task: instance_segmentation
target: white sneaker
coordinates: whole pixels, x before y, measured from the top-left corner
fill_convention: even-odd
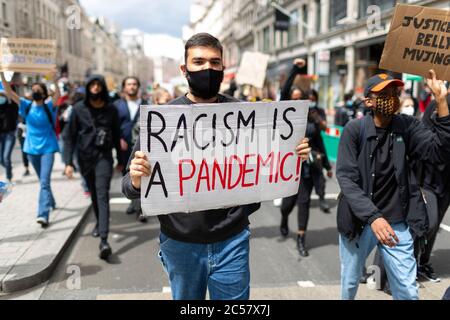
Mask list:
[[[47,227],[49,223],[48,222],[45,218],[41,217],[37,218],[36,222],[42,226],[43,228]]]
[[[276,207],[280,207],[282,203],[282,198],[277,199],[273,200],[273,205]]]

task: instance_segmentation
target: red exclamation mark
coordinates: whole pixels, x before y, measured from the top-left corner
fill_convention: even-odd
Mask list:
[[[298,157],[296,169],[296,178],[295,180],[296,182],[300,180],[301,166],[302,162],[302,158],[300,157]]]

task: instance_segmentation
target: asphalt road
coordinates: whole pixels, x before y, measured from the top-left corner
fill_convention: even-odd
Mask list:
[[[94,225],[94,217],[92,212],[86,220],[49,281],[37,288],[2,298],[35,299],[88,299],[139,298],[153,299],[170,298],[168,279],[157,257],[158,249],[159,224],[156,218],[150,218],[147,224],[137,222],[135,216],[127,216],[125,212],[127,204],[112,204],[110,243],[114,252],[109,263],[102,261],[98,258],[98,250],[99,240],[91,237],[90,233]],[[311,296],[305,293],[305,298],[338,299],[340,272],[335,208],[336,202],[332,200],[328,202],[333,206],[331,214],[323,214],[314,202],[311,212],[307,242],[310,249],[310,256],[302,259],[296,250],[295,241],[295,230],[297,223],[297,214],[296,209],[292,212],[289,222],[291,233],[287,239],[282,239],[279,233],[280,210],[271,203],[263,203],[261,210],[251,215],[251,286],[257,297],[270,298],[286,298],[285,293],[299,287],[320,287],[325,289]],[[450,279],[449,263],[450,259],[450,232],[442,229],[438,238],[432,259],[436,272],[444,279]],[[327,195],[338,194],[338,187],[335,180],[328,180]],[[119,187],[116,182],[113,189],[113,196],[119,197]],[[450,218],[448,214],[443,224],[450,226]],[[443,288],[435,286],[438,297]],[[286,297],[303,297],[293,294]],[[379,298],[389,298],[387,295]],[[368,264],[372,261],[369,257]],[[427,288],[433,290],[432,286]]]

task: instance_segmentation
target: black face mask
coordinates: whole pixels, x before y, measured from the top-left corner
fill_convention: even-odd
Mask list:
[[[44,97],[42,93],[40,92],[33,92],[32,95],[32,99],[35,101],[40,101],[44,99]]]
[[[93,94],[91,92],[90,97],[90,99],[94,101],[97,101],[101,99],[102,95],[101,93]]]
[[[203,70],[194,72],[186,71],[186,77],[188,81],[192,94],[197,97],[204,99],[210,99],[214,97],[219,93],[220,87],[224,77],[224,70],[220,71],[212,69]]]

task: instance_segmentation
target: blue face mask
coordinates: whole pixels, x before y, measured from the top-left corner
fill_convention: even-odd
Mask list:
[[[317,102],[311,102],[309,106],[310,109],[316,108],[317,106]]]
[[[8,101],[8,99],[6,97],[2,96],[0,96],[0,105],[3,105],[7,103]]]

